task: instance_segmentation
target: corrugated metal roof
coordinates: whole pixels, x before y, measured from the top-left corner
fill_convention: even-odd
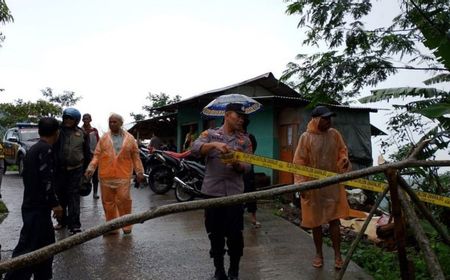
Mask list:
[[[274,94],[274,96],[288,96],[295,97],[299,95],[296,91],[274,77],[274,75],[270,72],[269,72],[244,81],[220,88],[212,90],[207,91],[182,100],[176,103],[171,104],[160,107],[154,109],[161,111],[166,111],[175,110],[179,106],[196,100],[202,98],[202,99],[207,98],[211,99],[211,100],[220,95],[224,92],[231,89],[250,84],[255,83],[265,88]]]
[[[227,91],[231,89],[250,84],[255,83],[265,88],[274,94],[270,96],[263,96],[251,97],[257,100],[268,100],[272,99],[277,100],[289,100],[301,103],[310,104],[309,100],[300,97],[299,93],[287,85],[275,78],[271,72],[268,72],[250,79],[224,87],[204,92],[182,100],[178,102],[160,107],[154,109],[160,111],[175,111],[179,106],[202,99],[207,99],[207,101],[203,100],[206,103]],[[361,106],[355,106],[332,104],[321,104],[336,108],[343,108],[359,110],[367,110],[373,112],[375,112],[380,109]]]

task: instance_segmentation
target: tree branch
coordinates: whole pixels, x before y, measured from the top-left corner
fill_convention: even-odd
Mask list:
[[[399,169],[416,166],[450,166],[450,160],[439,160],[435,161],[417,160],[405,160],[397,162],[368,168],[334,176],[319,180],[310,181],[297,185],[289,185],[273,189],[219,198],[200,200],[182,203],[170,204],[158,207],[142,212],[123,216],[87,230],[79,234],[71,236],[55,243],[29,253],[4,261],[0,263],[0,274],[10,270],[20,268],[38,263],[54,255],[109,232],[123,227],[130,224],[142,223],[148,220],[167,215],[176,213],[220,206],[233,205],[264,198],[270,198],[277,195],[299,191],[305,191],[319,188],[334,184],[359,178],[374,174],[383,172],[389,168]]]
[[[442,269],[434,252],[431,248],[429,241],[423,229],[420,224],[418,219],[412,207],[406,197],[402,190],[398,191],[398,196],[405,215],[408,221],[408,223],[413,232],[416,239],[424,255],[424,258],[427,265],[428,271],[432,279],[443,280],[445,279]]]
[[[421,212],[422,214],[430,223],[436,230],[439,234],[443,240],[443,242],[450,246],[450,237],[440,224],[436,221],[432,215],[420,200],[419,198],[404,179],[399,175],[399,184],[402,189],[407,193],[412,201],[418,208]]]

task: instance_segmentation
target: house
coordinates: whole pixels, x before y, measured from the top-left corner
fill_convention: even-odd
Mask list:
[[[225,87],[205,92],[169,105],[158,108],[158,110],[170,114],[176,114],[176,127],[172,126],[172,137],[176,137],[177,146],[182,147],[185,136],[192,125],[198,133],[208,128],[220,126],[223,118],[213,118],[202,116],[200,113],[204,106],[217,97],[224,94],[236,93],[249,96],[263,104],[263,109],[251,115],[248,131],[256,136],[258,144],[255,154],[285,161],[292,161],[299,136],[303,133],[310,118],[311,108],[307,107],[311,102],[300,97],[298,93],[287,85],[276,79],[272,73],[266,73],[254,78]],[[372,166],[371,136],[378,135],[382,132],[370,124],[370,112],[376,112],[376,109],[361,107],[354,107],[343,105],[327,105],[332,110],[336,112],[337,116],[334,120],[333,124],[342,134],[349,148],[350,159],[355,169]],[[288,184],[293,182],[292,174],[256,167],[254,172],[263,172],[272,178],[272,184]],[[156,120],[146,120],[147,126]],[[167,133],[170,126],[166,126],[163,131]]]

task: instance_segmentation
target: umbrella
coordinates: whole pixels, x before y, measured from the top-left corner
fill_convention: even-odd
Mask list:
[[[261,104],[255,100],[247,96],[239,94],[226,94],[228,95],[223,95],[216,98],[203,108],[202,114],[206,116],[217,117],[224,116],[225,112],[225,107],[230,103],[238,103],[243,105],[245,113],[248,114],[254,113],[262,108]]]

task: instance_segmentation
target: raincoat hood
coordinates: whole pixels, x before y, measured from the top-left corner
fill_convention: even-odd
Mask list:
[[[320,131],[318,127],[320,121],[320,117],[313,117],[309,123],[308,122],[307,128],[307,132],[316,134],[320,134],[324,133],[324,131]]]

